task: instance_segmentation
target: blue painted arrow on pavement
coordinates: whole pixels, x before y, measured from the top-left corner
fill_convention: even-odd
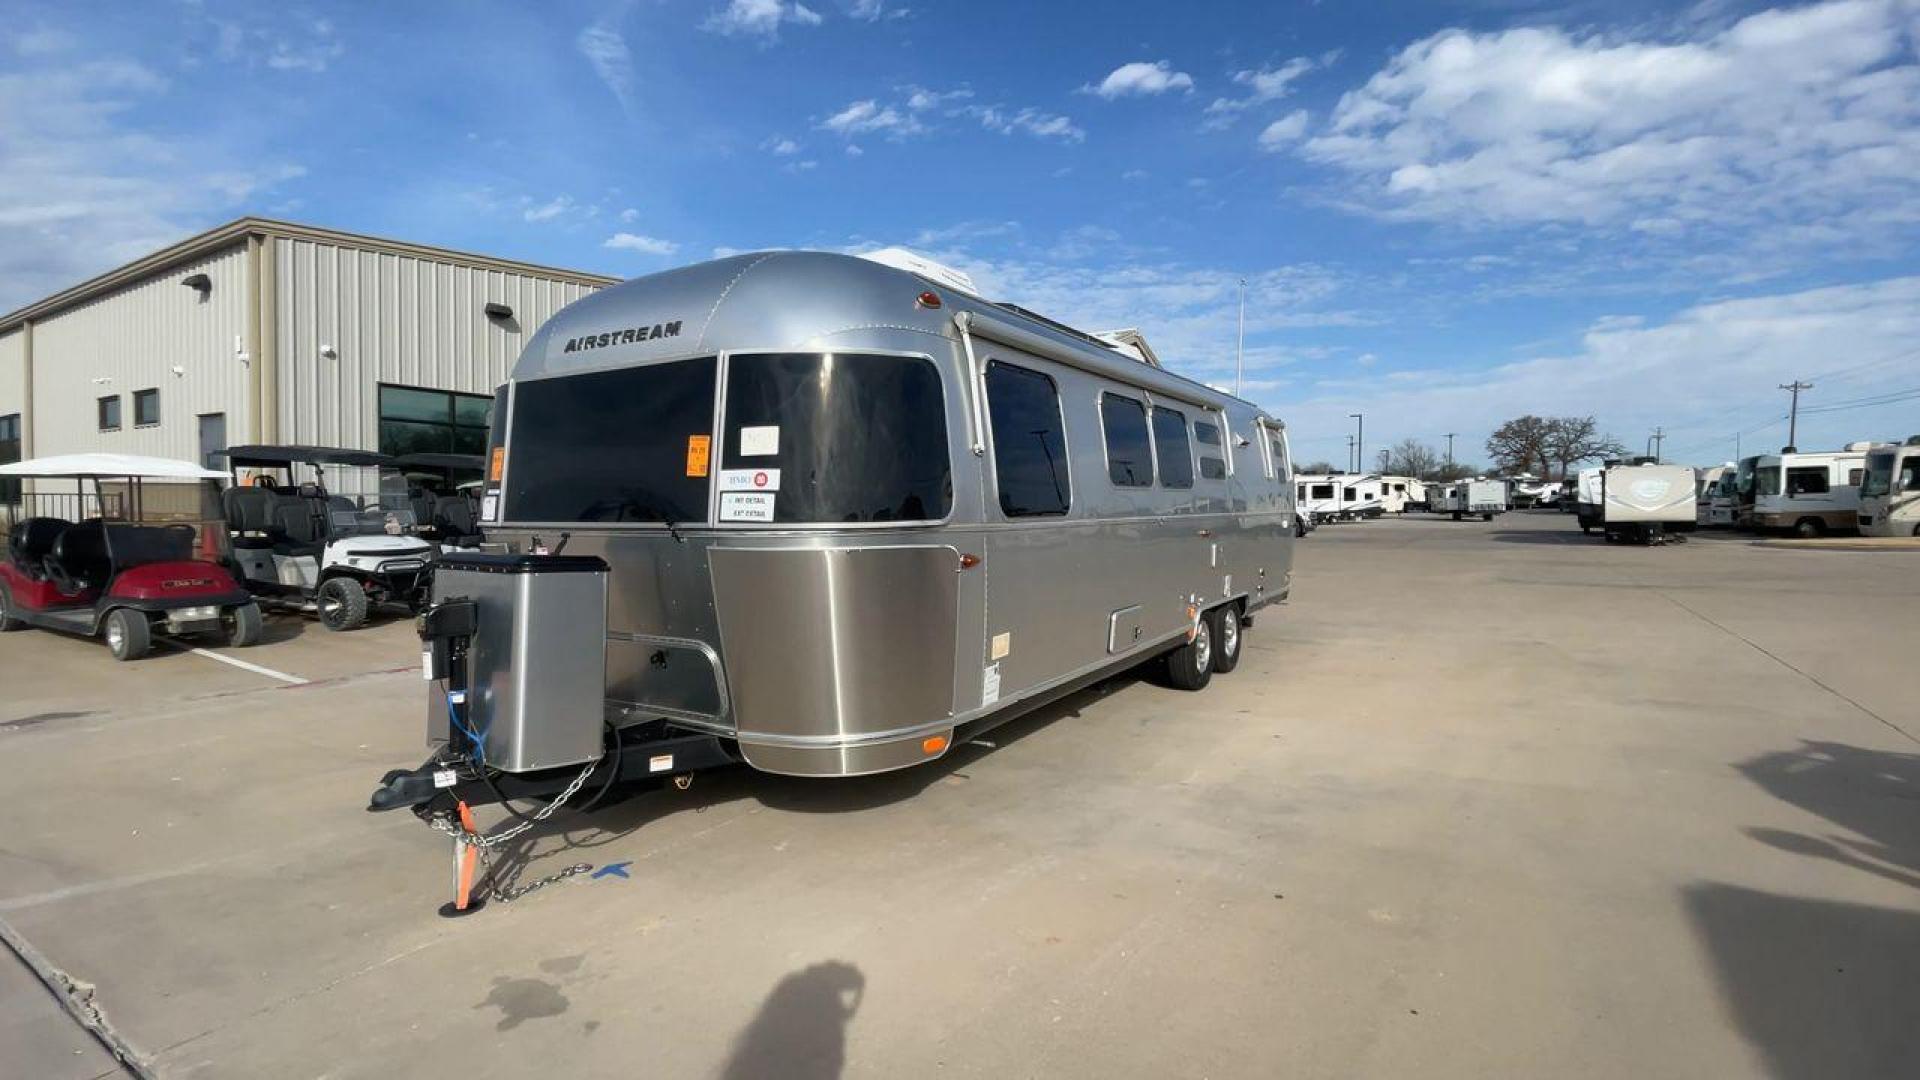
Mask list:
[[[624,861],[603,866],[593,872],[591,877],[596,879],[611,876],[631,880],[626,868],[632,865],[631,861]]]

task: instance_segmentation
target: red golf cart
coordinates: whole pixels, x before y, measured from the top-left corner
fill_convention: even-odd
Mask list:
[[[227,567],[227,534],[217,511],[217,494],[207,481],[225,479],[225,474],[178,460],[118,454],[90,453],[42,458],[0,466],[0,477],[36,480],[33,491],[24,493],[18,506],[0,505],[0,522],[6,525],[7,552],[0,562],[0,632],[30,626],[104,638],[116,660],[132,660],[148,652],[154,633],[212,635],[233,646],[251,645],[261,636],[262,612]]]

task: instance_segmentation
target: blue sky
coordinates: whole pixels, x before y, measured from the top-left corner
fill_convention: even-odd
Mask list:
[[[1299,458],[1344,461],[1350,412],[1366,412],[1368,446],[1457,432],[1458,456],[1474,461],[1491,426],[1521,412],[1590,414],[1631,445],[1660,425],[1677,457],[1707,464],[1785,440],[1783,381],[1810,379],[1801,446],[1919,433],[1920,352],[1920,5],[1912,0],[1841,0],[1803,5],[1590,3],[1054,5],[872,0],[282,5],[207,1],[0,6],[0,307],[6,310],[197,230],[249,212],[630,277],[744,248],[907,246],[969,270],[988,292],[1092,329],[1139,326],[1172,368],[1217,384],[1233,380],[1236,280],[1248,279],[1246,393],[1289,420]]]

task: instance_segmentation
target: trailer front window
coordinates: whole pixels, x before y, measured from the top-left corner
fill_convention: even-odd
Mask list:
[[[809,524],[936,521],[947,517],[953,497],[944,399],[939,372],[925,358],[862,354],[736,354],[729,358],[719,507],[720,522],[801,523]]]
[[[704,523],[707,516],[708,472],[703,451],[711,429],[717,365],[711,357],[515,383],[506,473],[506,519],[530,523]]]
[[[1781,469],[1777,467],[1759,467],[1754,469],[1753,476],[1754,491],[1759,495],[1780,495]]]

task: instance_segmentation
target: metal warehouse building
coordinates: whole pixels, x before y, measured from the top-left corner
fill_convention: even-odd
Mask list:
[[[114,451],[210,462],[212,452],[242,442],[304,443],[386,451],[482,451],[487,405],[529,336],[561,307],[617,279],[264,219],[243,217],[0,317],[0,461],[85,451]]]

